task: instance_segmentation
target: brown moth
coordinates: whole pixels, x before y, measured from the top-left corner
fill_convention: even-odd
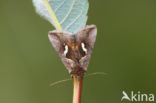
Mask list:
[[[54,48],[59,55],[63,63],[71,75],[74,75],[79,78],[82,77],[87,70],[87,69],[91,55],[94,44],[96,39],[97,29],[95,25],[89,25],[79,30],[77,33],[73,34],[69,32],[64,31],[60,31],[56,30],[52,31],[49,32],[48,36]]]

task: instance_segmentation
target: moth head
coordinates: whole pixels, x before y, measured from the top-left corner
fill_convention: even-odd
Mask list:
[[[75,34],[73,34],[69,32],[64,31],[60,31],[54,30],[56,31],[50,31],[48,36],[54,48],[59,55],[61,59],[65,66],[71,74],[81,76],[83,76],[84,73],[87,69],[89,62],[93,47],[96,39],[96,35],[97,31],[96,26],[92,25],[91,26],[87,26],[84,28],[80,30]]]

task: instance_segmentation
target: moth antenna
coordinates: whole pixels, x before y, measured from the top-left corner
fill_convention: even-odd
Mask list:
[[[59,84],[65,82],[72,80],[72,78],[67,78],[69,79],[65,79],[54,82],[50,84],[50,86],[54,86]]]
[[[93,72],[95,73],[91,73],[85,76],[86,77],[88,77],[96,75],[107,75],[107,73],[101,72]]]
[[[67,78],[69,79],[65,79],[54,82],[50,84],[50,86],[54,86],[65,82],[73,80],[72,78]],[[107,75],[107,73],[101,72],[93,72],[95,73],[91,73],[83,77],[88,77],[96,75]]]

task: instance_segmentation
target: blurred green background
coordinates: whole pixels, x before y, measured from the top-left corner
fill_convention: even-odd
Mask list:
[[[98,28],[98,34],[97,39],[87,74],[95,72],[104,72],[108,74],[103,76],[100,75],[92,76],[85,78],[84,82],[82,99],[82,103],[121,103],[122,91],[124,90],[129,93],[132,91],[144,93],[153,93],[156,95],[156,0],[89,0],[90,4],[88,24],[96,24]],[[48,86],[53,82],[68,78],[71,78],[50,43],[47,36],[49,31],[54,29],[49,22],[43,19],[38,15],[36,14],[31,0],[1,0],[0,3],[0,103],[72,103],[72,80],[52,87]]]

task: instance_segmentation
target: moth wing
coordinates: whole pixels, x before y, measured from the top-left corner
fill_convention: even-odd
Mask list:
[[[64,31],[63,31],[53,30],[55,31],[50,31],[48,34],[49,39],[55,50],[59,53],[63,53],[64,51],[64,43],[66,42],[70,42],[72,39],[73,38],[72,33]]]
[[[94,46],[95,40],[96,42],[97,29],[95,25],[88,25],[84,28],[83,28],[76,33],[76,37],[78,41],[81,41],[85,43],[87,50],[88,48],[91,52]]]
[[[94,44],[96,40],[97,30],[97,29],[95,25],[88,25],[90,26],[85,26],[87,27],[83,28],[76,33],[76,40],[78,41],[82,41],[83,42],[85,46],[84,49],[86,48],[87,50],[87,55],[86,56],[81,58],[80,61],[80,62],[86,72],[87,70],[87,69],[90,59],[92,51],[93,47],[94,49]]]

